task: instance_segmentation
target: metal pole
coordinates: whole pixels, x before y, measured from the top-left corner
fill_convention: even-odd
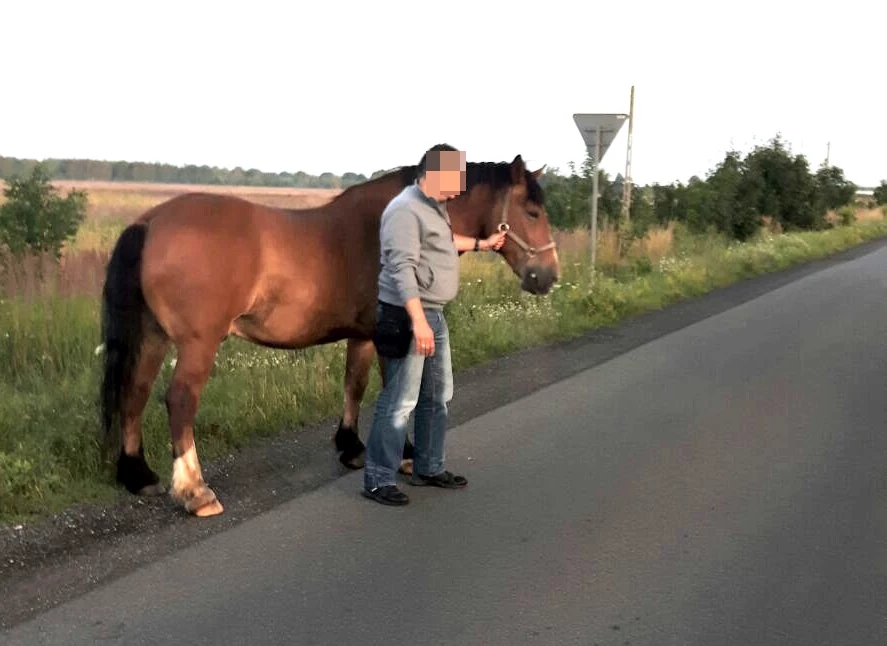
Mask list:
[[[626,167],[624,182],[623,205],[623,214],[626,221],[630,221],[630,210],[632,195],[631,164],[632,142],[635,86],[631,86],[628,133],[627,142]]]
[[[599,165],[601,141],[601,130],[599,124],[596,129],[596,138],[594,158],[592,188],[591,205],[591,258],[592,270],[594,271],[596,266],[597,228],[598,206],[599,178]]]

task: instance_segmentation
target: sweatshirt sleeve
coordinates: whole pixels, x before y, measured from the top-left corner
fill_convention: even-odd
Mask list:
[[[400,207],[385,215],[381,227],[380,244],[383,256],[403,302],[420,295],[416,277],[416,271],[420,257],[420,226],[417,216],[409,208]]]

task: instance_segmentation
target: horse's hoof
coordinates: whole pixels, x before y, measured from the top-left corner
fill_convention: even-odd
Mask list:
[[[146,486],[141,488],[137,493],[137,495],[147,497],[154,497],[163,495],[166,493],[166,489],[160,482],[155,484]]]
[[[223,513],[223,508],[214,491],[206,485],[201,485],[193,495],[177,496],[173,496],[178,500],[183,503],[186,511],[194,516],[203,517],[217,515]]]
[[[192,511],[192,514],[198,517],[208,517],[223,514],[223,507],[217,499]]]
[[[144,457],[144,450],[141,446],[136,456],[128,456],[121,450],[117,463],[116,482],[123,485],[129,493],[139,496],[153,496],[165,493],[165,489],[160,483],[159,477],[148,465]]]
[[[336,432],[331,439],[335,445],[337,451],[343,452],[363,450],[364,446],[360,439],[358,432],[355,428],[343,426],[341,422]]]
[[[347,467],[354,470],[359,470],[365,466],[365,452],[362,450],[356,453],[353,451],[347,451],[342,453],[339,459],[342,464]]]
[[[400,473],[407,475],[412,475],[413,471],[413,459],[406,459],[402,461],[399,470]]]

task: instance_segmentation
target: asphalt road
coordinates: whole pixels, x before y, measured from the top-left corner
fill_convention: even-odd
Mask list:
[[[396,644],[871,645],[887,643],[887,330],[887,247],[866,256],[835,264],[642,345],[455,426],[448,441],[450,468],[469,477],[469,489],[455,492],[404,487],[414,500],[405,508],[386,508],[359,497],[361,473],[349,474],[52,609],[0,636],[1,644]]]

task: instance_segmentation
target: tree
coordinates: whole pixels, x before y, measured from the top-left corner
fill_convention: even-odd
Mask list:
[[[717,230],[727,234],[737,240],[744,241],[754,235],[760,224],[759,211],[757,205],[761,200],[762,193],[767,187],[761,177],[748,172],[748,164],[743,162],[736,151],[730,151],[706,181],[707,194],[702,206],[703,211],[709,214],[703,221],[706,225],[713,223]]]
[[[559,173],[557,168],[547,168],[538,181],[545,191],[546,209],[551,226],[563,229],[570,229],[580,225],[579,214],[572,212],[570,178]]]
[[[51,253],[57,261],[61,256],[61,250],[66,242],[73,239],[86,216],[87,196],[83,191],[71,190],[65,198],[58,195],[58,190],[51,184],[49,175],[43,164],[37,164],[25,179],[15,178],[10,180],[4,194],[7,200],[0,208],[0,248],[4,248],[14,256],[21,257],[29,253],[34,254]]]
[[[774,217],[787,230],[807,230],[819,228],[824,222],[825,209],[818,209],[816,202],[816,181],[810,170],[806,158],[802,155],[794,156],[778,134],[767,146],[757,146],[745,159],[745,174],[754,185],[757,196],[757,215]]]
[[[852,202],[858,187],[845,179],[843,170],[834,166],[827,166],[823,164],[818,170],[815,176],[816,192],[816,207],[818,212],[824,213],[830,210],[836,210]]]
[[[656,219],[654,211],[654,191],[652,187],[643,187],[633,184],[631,188],[630,217],[631,226],[636,236],[643,236],[655,222]]]
[[[875,201],[878,205],[887,205],[887,180],[882,180],[879,186],[875,188],[873,193],[873,197]]]
[[[656,223],[662,226],[667,225],[669,222],[681,220],[678,208],[679,196],[679,189],[673,184],[662,185],[654,182],[652,189],[653,197],[652,196],[653,206],[652,204],[653,215]]]

